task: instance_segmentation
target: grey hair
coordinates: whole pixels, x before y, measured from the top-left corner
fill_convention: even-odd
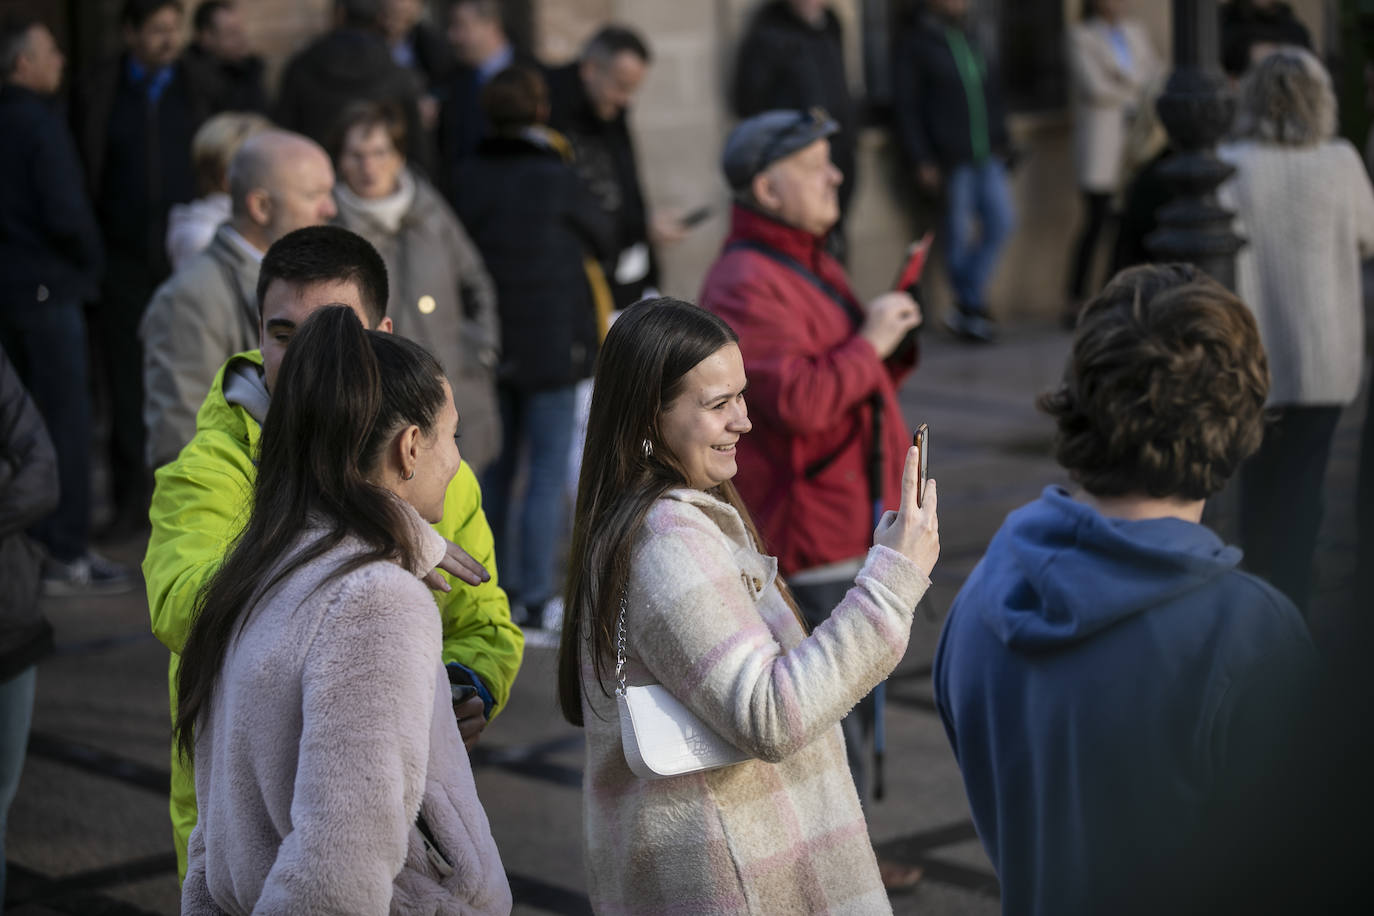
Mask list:
[[[1253,66],[1242,81],[1233,132],[1236,139],[1249,139],[1286,146],[1300,147],[1316,145],[1333,138],[1337,124],[1337,103],[1330,77],[1322,63],[1308,51],[1294,47],[1285,47],[1275,51]]]
[[[39,24],[37,20],[12,18],[5,20],[0,26],[0,80],[8,80],[14,73],[18,66],[20,56],[27,50],[32,36],[32,30]]]

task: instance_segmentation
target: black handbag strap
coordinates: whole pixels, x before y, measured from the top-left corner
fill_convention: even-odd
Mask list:
[[[751,251],[767,257],[777,263],[790,269],[809,282],[842,308],[856,326],[861,326],[865,319],[865,314],[860,306],[850,297],[846,295],[791,256],[752,239],[738,239],[726,245],[725,252],[744,250]]]

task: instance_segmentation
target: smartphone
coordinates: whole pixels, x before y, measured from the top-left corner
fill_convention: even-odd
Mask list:
[[[923,423],[918,426],[913,435],[913,444],[918,450],[918,464],[919,472],[917,494],[917,504],[918,508],[923,506],[924,491],[927,478],[928,456],[928,446],[929,432],[927,424]]]
[[[907,259],[893,287],[894,291],[902,291],[911,292],[921,278],[926,264],[933,239],[933,232],[927,231],[920,240],[909,246]]]
[[[693,210],[682,216],[679,220],[680,226],[684,228],[692,228],[708,219],[714,213],[714,208],[708,205]]]
[[[478,692],[475,686],[468,684],[451,684],[451,695],[453,704],[459,704],[477,695]]]

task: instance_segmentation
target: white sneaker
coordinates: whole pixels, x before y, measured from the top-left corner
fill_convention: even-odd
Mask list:
[[[65,597],[120,594],[131,591],[135,586],[135,577],[128,567],[110,560],[89,549],[86,553],[67,563],[46,557],[43,566],[43,593],[48,596]]]

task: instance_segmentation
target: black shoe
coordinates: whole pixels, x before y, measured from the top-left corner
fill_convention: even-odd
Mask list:
[[[996,339],[996,329],[984,311],[961,307],[946,317],[946,326],[958,337],[969,342],[990,343]]]
[[[121,594],[132,590],[135,586],[135,577],[128,567],[110,560],[91,550],[67,563],[49,558],[44,560],[42,578],[43,593],[48,596],[65,597]]]

